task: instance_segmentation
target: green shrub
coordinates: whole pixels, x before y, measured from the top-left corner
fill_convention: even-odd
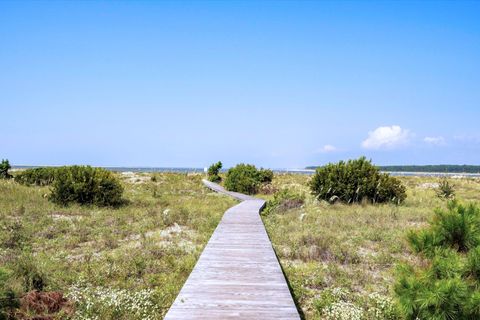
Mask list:
[[[438,197],[442,199],[453,199],[455,196],[455,190],[454,185],[449,183],[448,179],[445,176],[439,183],[438,189],[437,187],[436,190],[437,197]]]
[[[364,157],[355,160],[341,161],[335,164],[331,163],[323,167],[318,168],[310,183],[310,187],[314,195],[319,199],[334,202],[338,200],[347,203],[355,203],[363,200],[367,200],[374,203],[390,202],[400,203],[404,201],[406,197],[406,190],[399,180],[386,174],[380,173],[379,169]]]
[[[272,170],[268,169],[260,169],[259,172],[259,179],[261,183],[267,184],[272,182],[273,180],[274,174]]]
[[[207,172],[208,180],[214,182],[220,182],[221,180],[221,176],[220,178],[219,173],[222,167],[222,162],[220,161],[218,162],[213,164],[209,167]]]
[[[417,232],[413,231],[408,234],[408,239],[414,251],[423,253],[429,256],[433,256],[435,248],[451,248],[461,252],[466,252],[480,245],[480,209],[478,206],[471,204],[467,206],[461,205],[455,201],[448,202],[448,210],[436,209],[434,212],[434,218],[431,222],[429,228],[424,229]]]
[[[93,168],[89,166],[71,166],[58,168],[55,177],[52,187],[52,191],[50,196],[50,200],[57,204],[66,205],[73,203],[77,203],[83,205],[116,206],[122,203],[123,188],[119,180],[115,177],[113,173],[101,168]]]
[[[12,169],[11,168],[8,159],[2,159],[1,163],[0,164],[0,179],[8,179],[12,177],[9,173],[8,170]]]
[[[268,201],[265,209],[263,214],[268,214],[274,212],[281,213],[291,209],[301,207],[305,202],[305,194],[299,193],[289,189],[282,189],[275,193],[273,199]]]
[[[224,183],[226,189],[230,191],[240,192],[246,194],[254,194],[258,192],[260,185],[271,182],[273,178],[273,172],[270,170],[261,169],[257,169],[254,165],[246,164],[242,163],[228,170]]]
[[[449,202],[447,210],[437,209],[433,220],[428,228],[415,232],[411,232],[408,237],[411,248],[427,261],[419,265],[399,265],[397,273],[397,281],[394,288],[400,309],[406,319],[480,319],[480,207],[473,204],[466,206],[453,202]]]
[[[15,175],[15,181],[21,184],[27,185],[31,185],[44,186],[52,184],[55,178],[56,173],[59,168],[47,167],[43,167],[39,168],[27,169],[22,171]]]

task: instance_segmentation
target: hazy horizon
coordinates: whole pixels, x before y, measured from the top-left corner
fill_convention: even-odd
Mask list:
[[[365,155],[378,165],[480,164],[480,89],[480,2],[256,2],[252,1],[220,2],[73,2],[1,1],[0,7],[0,110],[2,117],[0,128],[0,158],[8,158],[13,165],[54,165],[83,164],[124,167],[205,167],[219,159],[228,167],[240,162],[273,168],[302,168]]]

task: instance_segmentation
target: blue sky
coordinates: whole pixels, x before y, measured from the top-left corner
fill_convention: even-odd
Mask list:
[[[1,2],[0,9],[0,158],[9,158],[13,164],[81,164],[127,166],[205,166],[220,159],[228,166],[242,161],[268,167],[300,167],[366,155],[378,164],[480,164],[480,2],[288,2],[282,1],[146,2]]]

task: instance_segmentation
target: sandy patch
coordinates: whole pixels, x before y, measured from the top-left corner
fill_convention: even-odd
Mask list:
[[[427,182],[428,183],[424,183],[417,185],[417,188],[422,189],[435,189],[439,187],[439,183],[435,183]]]
[[[151,181],[151,177],[148,175],[141,174],[133,172],[127,171],[129,172],[122,172],[121,175],[122,178],[125,182],[133,184],[140,184],[145,183],[149,181]]]

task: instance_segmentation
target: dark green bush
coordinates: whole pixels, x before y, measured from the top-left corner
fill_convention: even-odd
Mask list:
[[[50,196],[50,200],[58,204],[65,205],[72,203],[76,203],[84,205],[88,205],[92,204],[100,206],[115,206],[119,205],[124,201],[122,200],[123,188],[119,180],[115,177],[113,173],[101,168],[93,168],[89,166],[71,166],[58,168],[52,186],[52,191]]]
[[[209,167],[207,172],[208,180],[214,182],[220,182],[221,180],[221,176],[220,178],[219,173],[222,167],[222,162],[220,161],[218,162],[213,164]]]
[[[312,193],[319,199],[331,202],[340,201],[347,203],[355,203],[363,200],[367,200],[373,203],[390,202],[400,203],[404,201],[406,197],[405,188],[399,180],[386,174],[380,173],[379,169],[364,157],[355,160],[341,161],[335,164],[331,163],[323,167],[318,168],[310,183]]]
[[[273,172],[270,170],[261,169],[257,169],[254,165],[246,164],[242,163],[228,170],[224,183],[226,189],[230,191],[240,192],[246,194],[253,194],[257,193],[261,185],[272,181],[273,177]]]
[[[421,264],[413,265],[403,264],[398,267],[397,276],[397,281],[394,288],[400,309],[406,319],[480,319],[480,206],[472,204],[465,206],[455,202],[449,202],[447,210],[436,210],[434,218],[427,229],[409,233],[408,239],[413,251],[419,253],[425,261]]]
[[[442,199],[453,199],[455,196],[455,190],[454,185],[450,183],[446,177],[444,177],[444,178],[440,180],[438,188],[436,188],[436,192],[437,196],[438,197]]]
[[[299,193],[294,191],[290,189],[281,189],[275,193],[273,199],[268,201],[265,209],[262,213],[267,214],[274,212],[281,213],[291,209],[297,208],[302,206],[305,202],[305,194]]]
[[[274,175],[273,171],[269,169],[262,169],[262,167],[259,171],[259,179],[261,183],[266,183],[264,184],[270,183],[272,182]]]
[[[11,168],[8,159],[2,159],[1,163],[0,164],[0,179],[8,179],[12,177],[9,173],[8,170],[12,169]]]
[[[56,173],[58,168],[48,167],[43,167],[39,168],[27,169],[22,171],[15,175],[15,181],[21,184],[27,185],[31,185],[44,186],[52,184],[55,178]]]

